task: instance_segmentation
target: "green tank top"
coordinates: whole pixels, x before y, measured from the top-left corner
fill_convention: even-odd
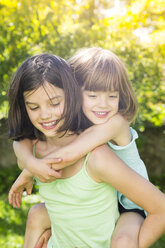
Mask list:
[[[42,183],[38,181],[37,182],[39,186],[39,193],[45,202],[51,222],[52,235],[47,246],[49,248],[100,248],[110,248],[111,237],[117,220],[119,216],[117,200],[117,191],[107,183],[98,183],[89,176],[86,169],[86,165],[89,155],[87,153],[82,169],[72,177],[64,179],[57,179],[56,181],[49,183]]]

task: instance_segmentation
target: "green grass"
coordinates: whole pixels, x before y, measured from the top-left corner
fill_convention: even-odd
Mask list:
[[[152,248],[164,248],[165,246],[165,235],[164,235],[152,246],[150,247]]]
[[[39,202],[39,197],[35,195],[23,197],[23,199],[22,204],[20,209],[16,209],[12,208],[13,207],[8,204],[7,195],[8,194],[5,194],[0,197],[0,247],[3,248],[13,248],[22,247],[23,243],[23,239],[25,231],[26,221],[27,216],[29,208],[36,203]]]
[[[0,247],[3,248],[17,248],[22,247],[23,243],[23,238],[25,230],[26,222],[26,220],[29,208],[40,200],[38,195],[34,195],[23,197],[23,199],[22,204],[20,209],[16,209],[12,208],[13,207],[8,204],[7,196],[7,192],[6,194],[3,194],[0,198]],[[151,247],[154,248],[164,248],[165,246],[165,235],[164,235]]]

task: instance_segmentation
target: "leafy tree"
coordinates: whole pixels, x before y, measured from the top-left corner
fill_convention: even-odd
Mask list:
[[[121,58],[126,65],[131,80],[138,97],[139,105],[139,111],[138,122],[140,126],[149,125],[162,125],[165,118],[165,109],[164,105],[165,93],[165,89],[163,70],[163,60],[165,53],[165,31],[164,33],[165,21],[163,15],[165,10],[163,0],[107,1],[109,0],[58,0],[54,1],[50,0],[0,0],[0,87],[0,119],[4,116],[7,106],[6,94],[8,82],[10,81],[11,76],[20,63],[27,57],[40,52],[48,52],[57,54],[67,59],[79,48],[84,47],[100,46],[113,51]],[[120,2],[118,9],[114,8],[115,4]],[[147,36],[147,40],[143,39]]]

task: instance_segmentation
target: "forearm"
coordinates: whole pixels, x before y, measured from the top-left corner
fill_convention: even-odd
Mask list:
[[[53,165],[53,168],[56,169],[61,169],[68,166],[72,164],[79,159],[86,155],[86,154],[107,141],[107,135],[103,132],[100,131],[103,129],[101,129],[98,124],[97,126],[93,126],[89,128],[78,136],[77,137],[77,138],[68,145],[61,148],[50,153],[47,157],[50,158],[62,158],[62,161],[58,164]]]
[[[28,158],[30,157],[28,156],[33,156],[33,152],[32,148],[33,144],[32,146],[32,141],[28,139],[23,139],[25,140],[18,141],[14,141],[13,144],[13,148],[15,153],[17,157],[17,159],[18,157],[20,161],[23,162]],[[23,149],[23,153],[22,151]]]
[[[31,179],[33,178],[33,174],[30,172],[25,168],[24,168],[20,175],[21,175],[22,178]]]
[[[52,182],[53,181],[57,178],[60,178],[61,176],[61,171],[56,171],[52,168],[52,164],[58,162],[58,159],[40,159],[33,156],[33,147],[34,141],[28,140],[29,139],[25,139],[23,140],[18,142],[14,142],[13,145],[14,150],[16,154],[18,161],[18,165],[21,170],[25,169],[27,170],[40,181],[44,183]]]
[[[140,228],[139,239],[139,248],[147,248],[149,247],[157,241],[165,232],[165,213],[162,213],[162,215],[160,214],[151,215],[149,214],[143,223],[141,229]]]
[[[50,156],[47,157],[62,158],[62,162],[61,163],[57,165],[56,169],[61,169],[71,164],[75,161],[81,158],[94,149],[110,140],[114,140],[115,142],[115,138],[119,136],[119,133],[121,133],[121,129],[124,130],[129,130],[129,125],[127,121],[121,116],[118,114],[111,118],[105,123],[97,125],[94,125],[89,128],[81,133],[81,134],[77,136],[77,138],[68,145],[48,155]]]
[[[25,169],[24,168],[28,169],[27,166],[27,160],[28,162],[31,158],[34,159],[33,154],[32,145],[33,147],[32,141],[28,139],[23,139],[25,140],[18,141],[14,141],[13,144],[13,148],[18,161],[18,165],[21,170]],[[30,164],[29,162],[28,164]]]

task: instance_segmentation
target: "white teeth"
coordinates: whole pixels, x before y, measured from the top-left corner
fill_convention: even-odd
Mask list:
[[[54,122],[46,123],[42,123],[42,125],[48,127],[56,124],[57,121],[52,121]]]
[[[95,112],[96,114],[100,115],[104,115],[108,112]]]

